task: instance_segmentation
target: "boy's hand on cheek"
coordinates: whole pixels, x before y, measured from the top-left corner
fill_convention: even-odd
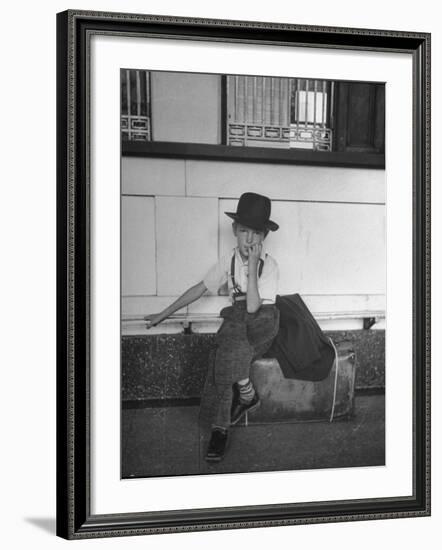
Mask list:
[[[261,255],[262,249],[262,244],[254,244],[249,247],[248,252],[248,259],[249,263],[257,263]]]

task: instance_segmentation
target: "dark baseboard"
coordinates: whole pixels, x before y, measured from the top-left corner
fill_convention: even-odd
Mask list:
[[[122,410],[153,408],[160,408],[194,406],[195,407],[200,405],[201,397],[193,397],[189,398],[178,398],[150,399],[128,400],[122,400]],[[382,385],[377,387],[364,387],[355,389],[355,396],[362,395],[366,396],[369,395],[380,395],[385,394],[385,389]]]

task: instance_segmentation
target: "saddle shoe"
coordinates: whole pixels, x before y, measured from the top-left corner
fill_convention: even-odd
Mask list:
[[[235,425],[247,412],[251,412],[259,407],[261,402],[258,394],[255,389],[255,394],[253,398],[248,402],[241,402],[239,395],[239,391],[234,392],[234,396],[232,401],[231,414],[231,425]]]
[[[206,461],[211,462],[218,462],[222,460],[225,454],[227,447],[228,435],[228,431],[218,428],[214,428],[211,433],[211,437],[208,446],[206,456]]]

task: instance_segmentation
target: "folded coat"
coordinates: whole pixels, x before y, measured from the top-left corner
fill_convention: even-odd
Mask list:
[[[277,359],[286,378],[314,381],[323,380],[328,376],[332,368],[335,357],[334,349],[331,342],[321,329],[299,294],[276,296],[276,305],[280,313],[280,322],[279,331],[265,357],[272,357]]]

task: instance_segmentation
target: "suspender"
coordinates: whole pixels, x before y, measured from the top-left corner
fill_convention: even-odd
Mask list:
[[[233,290],[233,293],[234,297],[237,296],[245,295],[245,293],[241,291],[238,285],[235,280],[235,251],[232,256],[231,263],[231,267],[230,272]],[[261,276],[264,265],[264,261],[261,257],[259,260],[258,269],[258,279]]]

